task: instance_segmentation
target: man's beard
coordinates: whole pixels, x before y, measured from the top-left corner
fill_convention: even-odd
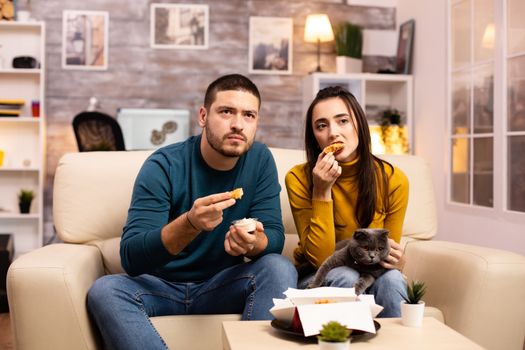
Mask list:
[[[232,132],[226,135],[222,138],[211,131],[211,129],[207,123],[205,127],[207,141],[212,148],[217,152],[222,155],[226,157],[238,157],[247,152],[253,142],[249,142],[244,134],[239,132]],[[223,145],[223,141],[233,134],[243,136],[245,143],[245,147],[241,149],[236,148],[230,149],[226,149]]]

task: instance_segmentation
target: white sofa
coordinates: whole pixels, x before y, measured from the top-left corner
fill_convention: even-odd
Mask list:
[[[60,161],[55,175],[53,214],[58,237],[65,243],[49,245],[19,257],[11,266],[8,275],[8,293],[15,344],[18,350],[49,349],[60,350],[101,348],[100,338],[90,322],[86,309],[86,293],[94,281],[103,274],[121,272],[118,244],[125,221],[135,175],[150,152],[144,151],[128,152],[94,152],[67,154]],[[428,292],[424,299],[429,306],[428,313],[444,320],[446,324],[488,349],[522,349],[525,329],[525,257],[508,252],[448,242],[430,241],[437,231],[436,210],[429,168],[423,159],[413,156],[384,156],[405,171],[410,181],[410,200],[404,227],[403,240],[406,245],[407,264],[403,272],[411,279],[426,281]],[[157,316],[151,320],[172,349],[222,349],[221,324],[224,320],[239,319],[239,315]],[[303,151],[272,148],[272,152],[276,161],[282,188],[281,201],[286,236],[285,255],[289,257],[298,241],[284,186],[284,175],[294,165],[304,161]]]

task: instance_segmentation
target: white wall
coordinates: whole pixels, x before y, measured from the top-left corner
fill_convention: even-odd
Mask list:
[[[409,19],[414,18],[416,22],[413,71],[415,88],[414,109],[415,131],[415,153],[427,159],[431,165],[437,201],[439,229],[436,239],[453,241],[508,250],[525,255],[525,216],[512,219],[495,210],[465,208],[446,203],[447,138],[447,27],[447,0],[398,0],[397,19],[398,25]],[[501,190],[495,189],[495,196],[500,196]],[[502,115],[496,114],[496,118]]]

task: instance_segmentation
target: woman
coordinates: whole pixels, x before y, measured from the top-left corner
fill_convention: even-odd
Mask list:
[[[400,317],[400,303],[406,295],[406,284],[400,270],[404,263],[403,253],[399,243],[408,200],[408,180],[400,170],[372,155],[369,129],[364,112],[353,95],[342,87],[328,87],[319,92],[307,111],[305,135],[305,144],[307,163],[294,166],[286,176],[286,185],[293,215],[300,241],[294,253],[297,266],[310,266],[309,272],[301,268],[298,286],[302,289],[306,287],[317,269],[334,251],[336,242],[350,237],[357,228],[367,227],[388,229],[391,249],[388,259],[380,264],[389,269],[366,292],[375,295],[376,302],[384,307],[380,317]],[[338,287],[353,287],[359,273],[348,267],[344,266],[330,270],[323,284]],[[341,143],[345,146],[340,150],[326,154],[321,150],[336,143]]]

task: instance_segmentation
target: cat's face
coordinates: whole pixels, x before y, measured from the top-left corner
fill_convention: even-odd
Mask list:
[[[375,229],[366,228],[362,229],[359,229],[354,232],[352,239],[354,244],[349,245],[350,252],[357,263],[367,265],[376,264],[385,259],[389,254],[390,245],[389,247],[388,235],[389,231],[385,229]]]

